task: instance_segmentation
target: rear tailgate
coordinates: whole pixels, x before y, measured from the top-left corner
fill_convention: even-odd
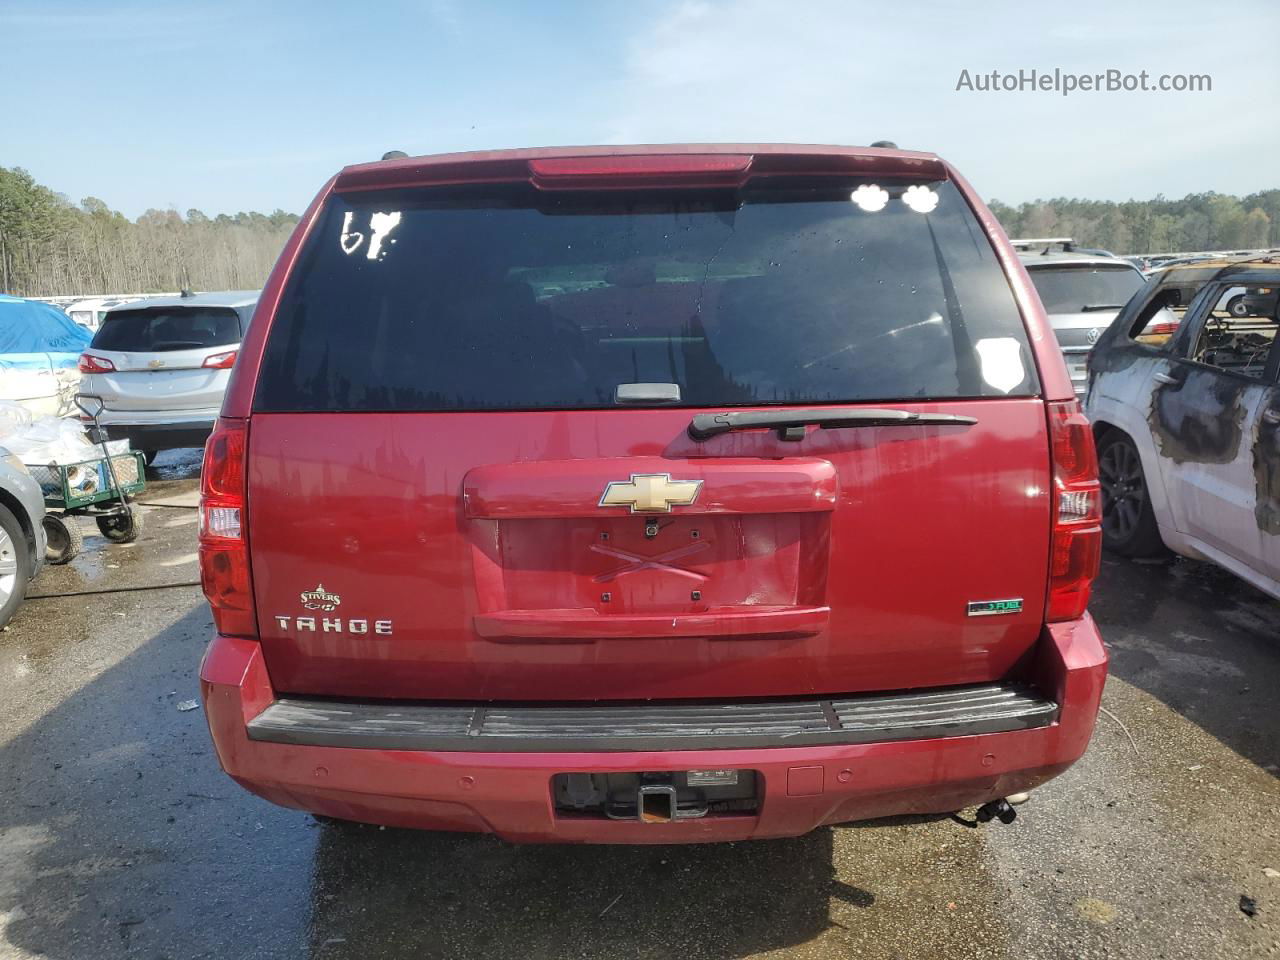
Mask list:
[[[291,693],[428,699],[567,700],[754,697],[885,690],[989,681],[1007,675],[1037,641],[1043,620],[1050,533],[1050,474],[1044,403],[1034,362],[1007,277],[960,192],[945,179],[791,179],[661,193],[539,190],[526,184],[335,195],[300,254],[268,329],[248,436],[248,535],[259,632],[274,688]],[[972,423],[737,431],[697,442],[687,430],[699,412],[825,409],[837,405],[972,417]],[[627,407],[627,385],[640,385],[641,409]],[[675,386],[675,407],[652,399]]]
[[[220,404],[228,378],[228,370],[205,368],[201,366],[212,350],[183,351],[182,355],[123,353],[93,350],[94,355],[109,360],[116,368],[116,372],[93,374],[92,388],[95,394],[102,397],[108,410],[122,412],[202,410],[216,409]],[[234,344],[225,349],[234,350]]]
[[[93,374],[92,389],[102,397],[108,409],[119,412],[202,410],[218,407],[226,388],[228,371],[241,337],[240,317],[235,308],[203,305],[165,306],[119,308],[109,312],[87,351],[93,356],[108,361],[114,372]]]
[[[687,411],[394,415],[258,415],[250,433],[250,539],[260,628],[274,685],[291,692],[356,696],[481,699],[620,699],[758,696],[893,689],[986,681],[1004,675],[1039,636],[1045,595],[1049,521],[1044,407],[1034,398],[946,404],[947,411],[976,417],[974,426],[814,431],[800,444],[759,432],[718,437],[699,446],[686,437]],[[598,505],[607,484],[641,472],[705,481],[695,504],[658,516],[659,533],[645,538],[646,517]],[[1024,598],[1021,614],[968,617],[970,601]],[[313,617],[314,629],[298,629],[298,617]],[[375,633],[377,621],[390,621],[390,634]]]

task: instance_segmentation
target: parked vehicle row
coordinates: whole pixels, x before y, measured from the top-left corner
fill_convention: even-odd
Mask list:
[[[1135,263],[1058,238],[1009,242],[956,171],[936,156],[887,148],[753,146],[550,149],[392,159],[343,169],[297,226],[257,310],[259,292],[158,297],[111,307],[79,359],[80,392],[101,399],[103,427],[147,453],[204,441],[198,555],[216,630],[199,671],[206,714],[221,766],[240,784],[269,800],[331,818],[563,842],[684,842],[795,835],[825,823],[980,806],[984,817],[1012,818],[1009,802],[1067,769],[1088,746],[1106,673],[1107,653],[1086,608],[1103,544],[1135,557],[1167,549],[1217,562],[1280,597],[1280,400],[1276,264],[1203,262],[1166,266],[1146,281]]]
[[[67,314],[73,321],[94,333],[99,329],[108,310],[114,307],[142,300],[142,296],[118,297],[90,298],[76,301],[67,305],[64,309]]]

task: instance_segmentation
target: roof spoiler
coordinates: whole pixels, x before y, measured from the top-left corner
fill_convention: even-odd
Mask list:
[[[1018,251],[1028,251],[1042,247],[1041,254],[1047,254],[1052,251],[1052,247],[1059,247],[1062,252],[1075,252],[1075,242],[1073,238],[1065,237],[1063,238],[1037,238],[1011,239],[1010,244]]]
[[[497,151],[400,158],[346,167],[337,177],[333,189],[338,192],[390,188],[475,183],[528,182],[542,190],[690,186],[694,185],[737,186],[752,177],[790,175],[815,176],[888,176],[927,180],[949,180],[948,168],[938,157],[928,154],[872,148],[750,144],[623,147],[584,147]]]

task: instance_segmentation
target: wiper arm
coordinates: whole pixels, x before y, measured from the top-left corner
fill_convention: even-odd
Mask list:
[[[804,438],[806,425],[814,424],[825,429],[853,427],[937,425],[971,425],[977,422],[975,418],[953,414],[923,413],[897,409],[877,409],[857,407],[830,407],[824,408],[765,411],[748,411],[696,414],[688,426],[688,435],[695,441],[702,442],[712,437],[737,430],[757,428],[777,429],[782,440],[798,441]]]
[[[1090,312],[1108,310],[1119,310],[1125,305],[1121,304],[1086,304],[1081,307],[1081,312]]]

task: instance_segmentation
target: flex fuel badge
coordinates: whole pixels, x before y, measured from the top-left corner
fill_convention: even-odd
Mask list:
[[[967,605],[967,616],[986,616],[1021,613],[1023,609],[1023,599],[1013,599],[970,601]]]

